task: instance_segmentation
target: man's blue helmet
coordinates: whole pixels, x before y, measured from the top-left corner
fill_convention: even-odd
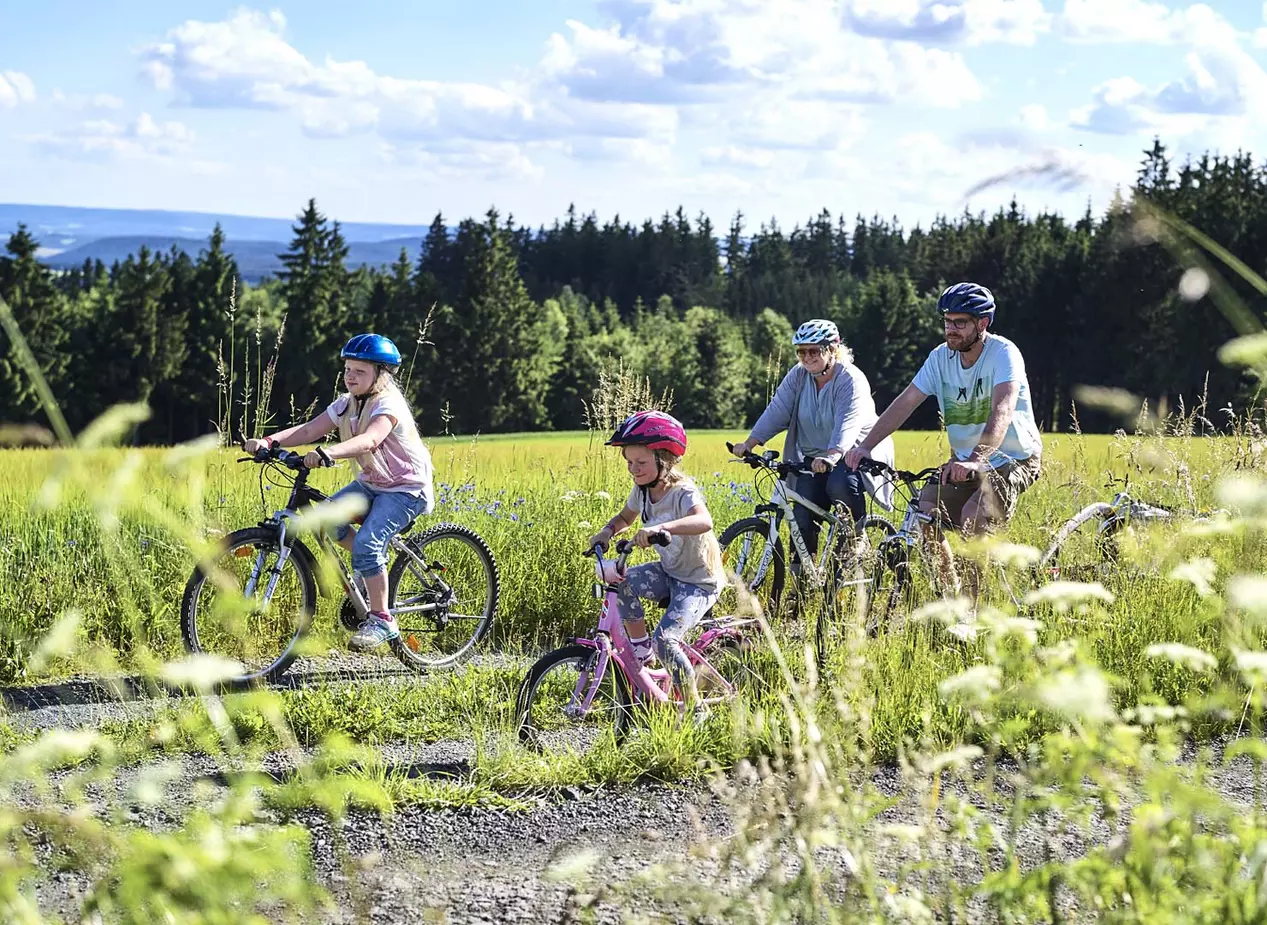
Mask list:
[[[938,310],[942,313],[964,313],[978,317],[993,319],[996,307],[994,297],[989,289],[976,283],[962,282],[947,287],[940,296],[937,304]]]
[[[341,350],[341,358],[358,360],[395,367],[401,364],[401,355],[395,344],[387,337],[372,332],[353,336]]]

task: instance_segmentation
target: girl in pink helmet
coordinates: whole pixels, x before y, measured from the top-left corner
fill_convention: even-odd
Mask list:
[[[656,411],[640,411],[627,418],[606,444],[621,447],[633,484],[626,506],[588,541],[587,549],[599,544],[605,549],[612,539],[641,519],[634,543],[645,548],[655,533],[669,536],[668,546],[658,546],[659,560],[631,567],[619,591],[621,614],[636,656],[645,663],[654,653],[670,671],[686,703],[693,704],[697,723],[706,715],[699,704],[694,671],[682,648],[682,640],[716,602],[726,580],[719,546],[703,495],[691,479],[677,468],[688,447],[683,425],[670,415]],[[668,601],[668,606],[649,639],[642,600]]]

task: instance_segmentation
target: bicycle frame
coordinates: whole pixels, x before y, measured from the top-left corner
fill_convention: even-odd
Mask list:
[[[580,674],[571,698],[564,708],[565,714],[572,718],[584,716],[591,708],[606,672],[613,662],[632,685],[635,701],[652,702],[663,704],[671,703],[672,677],[667,668],[649,669],[636,658],[621,619],[618,602],[619,582],[605,580],[604,564],[612,565],[612,560],[605,560],[600,549],[594,548],[596,574],[599,579],[594,586],[595,597],[603,602],[598,625],[592,637],[576,637],[571,642],[593,649],[596,653],[590,666]],[[694,643],[683,643],[683,648],[693,667],[704,666],[723,687],[722,699],[728,699],[737,691],[722,675],[713,668],[699,651],[716,639],[738,635],[736,629],[743,621],[728,621],[725,625],[708,627]],[[616,571],[623,578],[627,557],[631,547],[626,546],[614,562]]]
[[[288,522],[300,516],[304,508],[329,500],[327,495],[307,484],[308,469],[299,469],[294,479],[286,506],[261,522],[262,526],[276,528],[278,532],[278,547],[277,560],[269,571],[269,577],[262,599],[265,603],[270,601],[287,561],[293,553],[294,537],[288,537]],[[369,612],[369,602],[344,560],[335,550],[335,543],[323,529],[316,534],[318,547],[337,563],[340,582],[359,617],[365,617]],[[446,594],[452,595],[452,589],[396,534],[389,541],[389,549],[406,555],[428,572],[441,586]],[[248,599],[252,598],[264,568],[265,550],[261,549],[257,554],[254,566],[244,587],[243,596]],[[433,602],[411,606],[389,608],[391,615],[437,611],[443,605]]]

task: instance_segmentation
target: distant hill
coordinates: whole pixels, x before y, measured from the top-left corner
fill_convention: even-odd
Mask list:
[[[101,238],[56,254],[42,256],[42,262],[53,269],[68,269],[82,265],[86,259],[100,259],[108,266],[117,260],[121,262],[144,246],[155,252],[165,252],[174,245],[194,257],[207,246],[207,239],[150,235],[132,235]],[[286,243],[278,241],[258,241],[226,240],[225,249],[236,258],[242,278],[248,282],[257,283],[266,275],[276,275],[282,266],[278,255],[286,250]],[[382,266],[395,262],[403,246],[412,260],[416,260],[421,237],[406,237],[376,242],[357,242],[349,244],[348,267],[353,268],[363,265]]]
[[[295,218],[273,218],[197,212],[111,209],[0,203],[0,243],[22,222],[41,243],[41,259],[52,268],[65,268],[81,265],[85,259],[100,259],[108,265],[133,253],[143,244],[157,251],[167,251],[174,243],[194,257],[203,247],[217,222],[226,234],[226,249],[237,259],[245,280],[253,282],[277,272],[281,265],[277,258],[290,241]],[[349,246],[349,266],[391,264],[404,246],[414,261],[428,225],[349,222],[340,225]]]

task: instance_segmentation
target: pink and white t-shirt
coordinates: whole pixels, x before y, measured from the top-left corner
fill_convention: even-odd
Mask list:
[[[400,394],[389,390],[372,398],[368,422],[381,415],[388,415],[396,422],[389,434],[377,448],[356,458],[361,470],[356,479],[376,491],[418,493],[427,501],[423,514],[431,511],[433,496],[433,467],[429,452],[418,436],[410,409]],[[335,425],[347,408],[350,397],[346,392],[327,407],[326,414]],[[357,418],[350,420],[353,435],[357,433]]]

